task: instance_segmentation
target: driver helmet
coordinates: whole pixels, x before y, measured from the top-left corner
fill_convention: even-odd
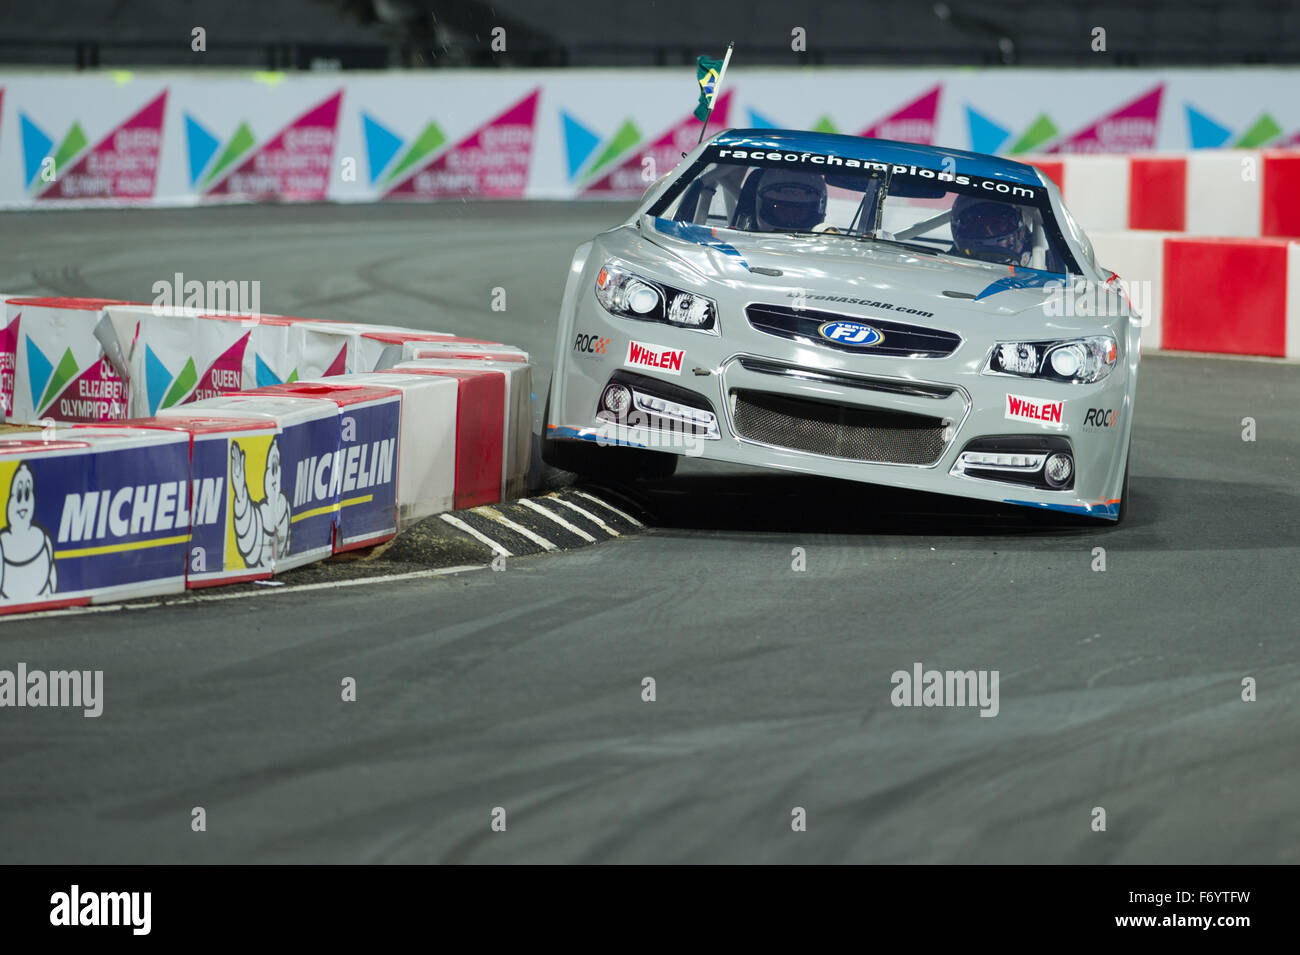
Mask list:
[[[808,231],[825,219],[827,200],[827,189],[823,177],[817,173],[770,168],[762,173],[756,195],[756,220],[761,231]]]
[[[956,197],[951,210],[951,229],[957,253],[983,260],[1012,265],[1029,265],[1033,239],[1033,229],[1023,208],[1011,203],[962,194]]]

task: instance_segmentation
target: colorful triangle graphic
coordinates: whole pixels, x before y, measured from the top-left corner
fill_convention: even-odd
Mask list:
[[[755,110],[751,109],[749,111],[750,127],[758,129],[778,128],[778,124]]]
[[[404,173],[409,165],[413,169],[391,188],[384,198],[411,197],[444,198],[471,195],[493,198],[518,198],[524,194],[529,175],[540,89],[536,88],[445,150],[439,149],[437,155],[419,162],[405,156],[398,166]],[[440,143],[442,135],[435,125],[430,123],[429,136],[436,134]]]
[[[1040,114],[1021,135],[1007,152],[1014,155],[1032,151],[1059,135],[1059,130],[1046,114]]]
[[[49,155],[54,141],[25,114],[20,112],[20,131],[24,164],[24,186],[30,189],[39,173],[42,161]]]
[[[252,332],[246,332],[213,362],[196,383],[196,390],[191,393],[191,397],[206,397],[227,393],[242,386],[242,373],[244,354]],[[232,388],[231,381],[240,383]]]
[[[861,136],[927,144],[933,143],[940,94],[943,88],[940,83],[860,133]]]
[[[613,161],[621,154],[639,142],[641,138],[639,131],[631,119],[627,119],[609,140],[587,173],[588,177],[592,176]]]
[[[38,415],[57,396],[67,383],[75,377],[78,371],[77,362],[70,348],[68,348],[63,355],[53,373],[37,407]]]
[[[223,155],[215,170],[206,177],[207,191],[210,195],[272,196],[281,199],[319,201],[325,198],[330,178],[329,169],[338,131],[338,120],[343,93],[341,89],[291,121],[272,138],[251,150],[252,135],[244,124],[236,135],[241,149],[237,159]],[[312,167],[288,173],[288,166],[305,159],[312,161]],[[234,151],[228,145],[226,153]]]
[[[996,153],[1011,135],[1011,131],[995,122],[968,105],[965,107],[971,148],[974,152],[990,154]]]
[[[198,181],[199,177],[219,146],[219,140],[188,112],[184,114],[189,166],[189,180],[192,188]]]
[[[1095,121],[1047,150],[1052,153],[1102,153],[1144,151],[1154,148],[1160,107],[1164,86],[1162,82],[1149,91]]]
[[[599,143],[599,136],[566,111],[561,111],[562,130],[564,142],[568,176],[572,181],[583,164],[594,151]]]
[[[386,127],[368,113],[362,112],[363,137],[366,145],[369,181],[373,185],[381,173],[402,146],[402,139],[390,129]]]
[[[650,184],[644,177],[650,166],[659,176],[670,170],[680,161],[682,155],[696,145],[700,130],[700,122],[689,112],[686,117],[671,126],[659,136],[648,143],[641,144],[629,155],[624,156],[603,175],[585,187],[584,194],[632,196],[641,195]],[[711,129],[727,129],[733,92],[728,89],[720,95],[715,104]]]
[[[88,142],[87,138],[79,122],[74,122],[66,135],[54,153],[54,160],[56,176],[61,175],[64,166],[86,146]]]
[[[1260,116],[1234,144],[1234,148],[1254,148],[1262,145],[1282,134],[1282,129],[1269,114],[1265,113]]]
[[[168,408],[183,402],[197,384],[198,377],[193,357],[190,357],[163,399],[162,408]]]
[[[1189,104],[1185,104],[1189,143],[1193,149],[1208,148],[1216,148],[1224,145],[1231,136],[1231,130],[1216,121],[1208,115],[1196,109]]]
[[[166,391],[172,380],[172,375],[160,358],[156,354],[151,347],[145,345],[145,377],[146,395],[149,415],[154,414],[162,403]]]
[[[228,167],[243,155],[255,144],[255,138],[250,128],[246,122],[242,122],[227,143],[215,165],[204,179],[205,184],[210,183],[214,180]]]
[[[85,151],[73,165],[67,166],[70,159],[82,151],[87,142],[79,124],[75,123],[55,153],[56,179],[39,197],[43,199],[64,198],[70,194],[64,191],[69,184],[99,177],[98,173],[90,174],[90,162],[97,157],[109,166],[118,153],[119,133],[148,131],[154,134],[155,145],[145,153],[151,153],[154,164],[149,174],[133,177],[139,181],[128,186],[115,185],[112,195],[116,197],[144,198],[152,195],[156,181],[157,161],[161,146],[161,137],[167,94],[164,90],[99,140],[92,149]],[[70,195],[77,196],[81,194],[79,188],[72,188]]]
[[[255,355],[255,383],[257,388],[267,387],[284,383],[272,370],[260,355]]]
[[[39,398],[49,380],[53,370],[53,365],[40,349],[35,344],[29,337],[26,341],[27,347],[27,356],[28,374],[31,391],[33,408],[39,409],[41,405]]]
[[[346,360],[347,354],[347,346],[343,345],[334,359],[326,369],[324,373],[324,377],[329,377],[346,374],[347,372]]]
[[[446,141],[446,137],[436,122],[431,121],[414,141],[392,170],[385,178],[386,183],[391,182],[404,172],[439,148]]]

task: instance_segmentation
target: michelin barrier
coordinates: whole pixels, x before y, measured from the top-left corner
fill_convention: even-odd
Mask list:
[[[531,429],[531,366],[525,353],[506,345],[396,327],[355,325],[276,316],[217,316],[92,299],[10,298],[0,360],[10,421],[32,429],[0,435],[0,613],[109,601],[259,579],[339,553],[383,542],[420,517],[522,494],[528,466]]]

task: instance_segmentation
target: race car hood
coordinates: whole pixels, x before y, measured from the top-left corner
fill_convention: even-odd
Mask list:
[[[699,226],[642,215],[636,227],[642,240],[670,254],[696,275],[726,284],[803,288],[822,296],[888,300],[898,306],[952,316],[954,312],[983,316],[1010,316],[1042,307],[1053,292],[1043,286],[1067,279],[1063,274],[927,255],[874,242],[818,235],[760,234]]]

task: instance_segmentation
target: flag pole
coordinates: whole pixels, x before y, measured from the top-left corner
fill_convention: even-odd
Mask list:
[[[709,101],[709,108],[702,126],[697,144],[703,141],[704,134],[707,129],[717,98],[721,88],[734,46],[734,42],[730,42],[726,51],[721,69],[712,94]]]

